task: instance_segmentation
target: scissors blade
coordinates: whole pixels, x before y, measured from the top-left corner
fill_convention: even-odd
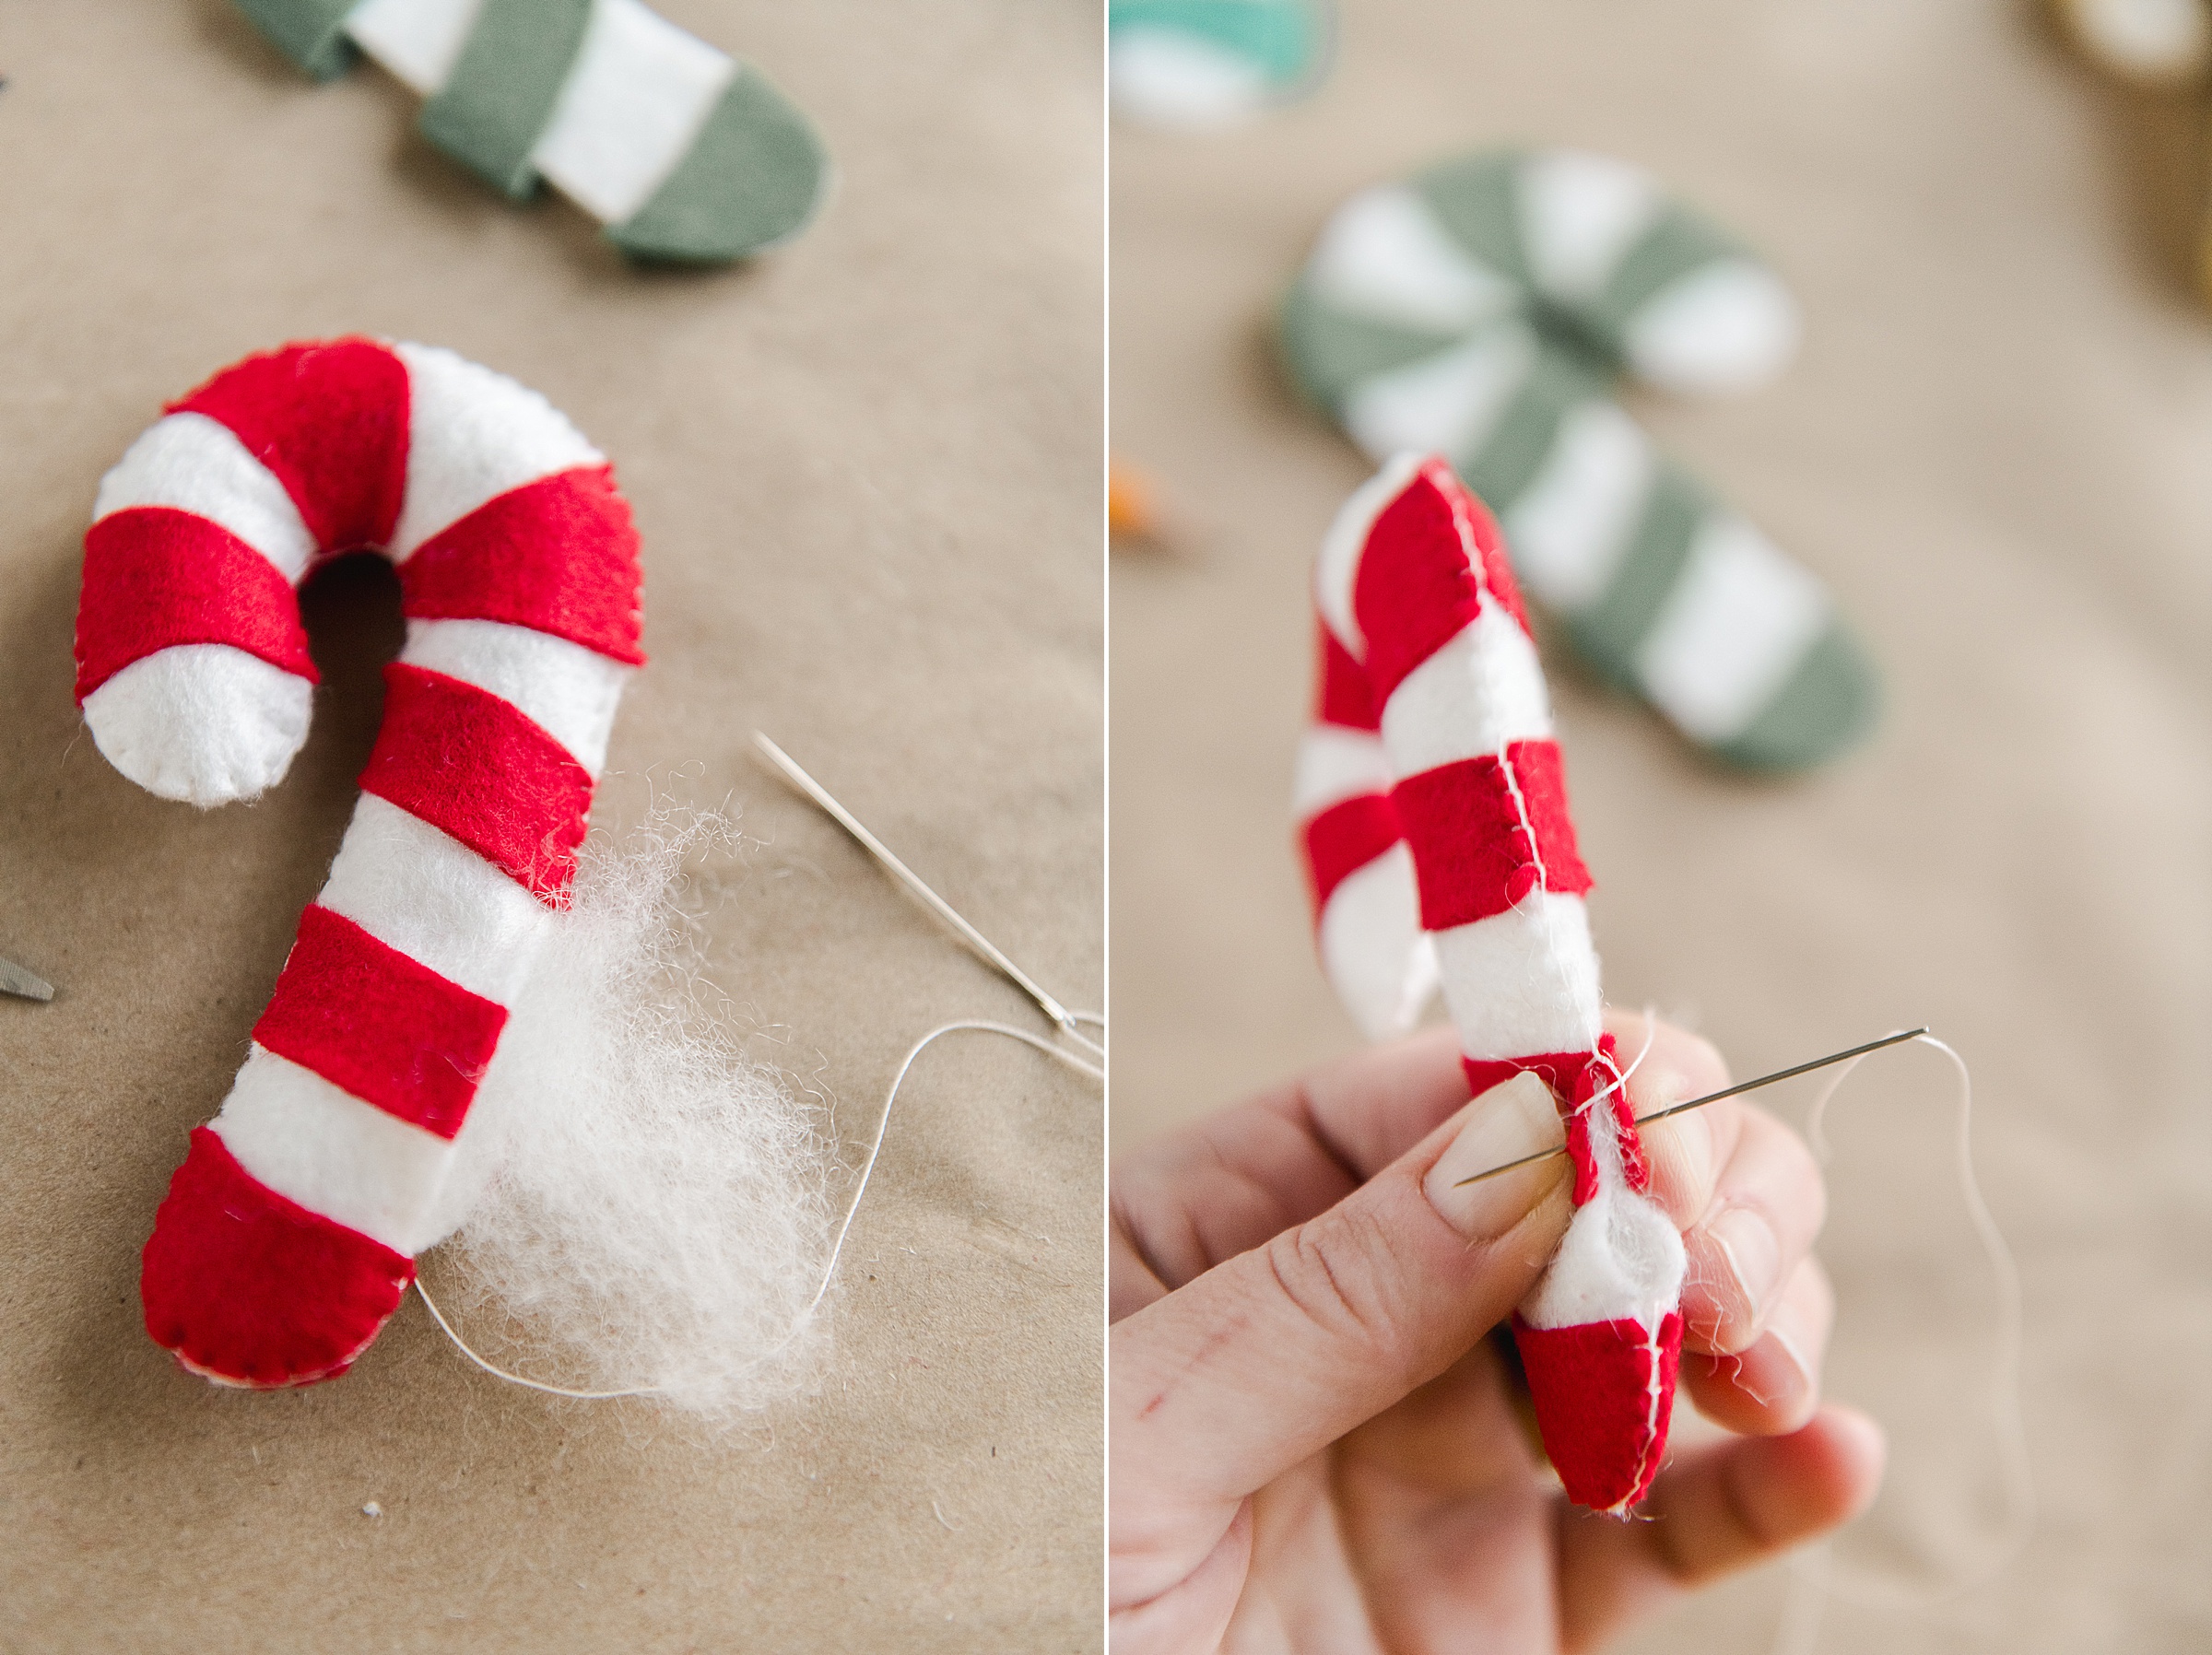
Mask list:
[[[0,992],[41,1002],[51,1002],[54,993],[53,987],[32,972],[0,957]]]

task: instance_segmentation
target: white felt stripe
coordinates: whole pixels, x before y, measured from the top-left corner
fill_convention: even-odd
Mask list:
[[[254,1044],[212,1127],[244,1169],[269,1189],[313,1212],[411,1256],[426,1243],[424,1217],[452,1160],[449,1143],[348,1094],[311,1071]]]
[[[638,0],[594,0],[576,59],[530,158],[558,187],[605,223],[622,223],[645,205],[693,145],[737,69],[727,55],[657,16]]]
[[[1413,1026],[1437,988],[1439,968],[1435,945],[1420,925],[1415,869],[1409,847],[1402,840],[1339,881],[1319,916],[1318,942],[1324,970],[1336,994],[1366,1038],[1376,1040],[1405,1032]]]
[[[82,710],[98,748],[121,773],[157,796],[190,803],[204,809],[255,796],[282,778],[309,733],[313,687],[306,679],[226,644],[187,644],[154,651],[116,672],[85,699]]]
[[[1334,309],[1418,330],[1453,335],[1514,309],[1519,299],[1512,282],[1473,257],[1448,233],[1418,194],[1398,184],[1362,191],[1340,206],[1324,227],[1307,267],[1307,279],[1316,298]]]
[[[459,59],[486,0],[364,0],[345,18],[345,31],[376,62],[426,100],[442,88]]]
[[[1485,602],[1475,620],[1401,680],[1386,702],[1382,718],[1382,738],[1394,773],[1408,778],[1447,763],[1502,751],[1512,741],[1550,738],[1554,731],[1547,687],[1533,641],[1518,621],[1498,603]]]
[[[1661,388],[1687,394],[1745,390],[1767,381],[1783,369],[1795,353],[1802,329],[1795,299],[1773,273],[1746,259],[1722,259],[1687,274],[1644,302],[1629,323],[1624,343],[1630,364],[1639,376]]]
[[[1466,1056],[1478,1060],[1500,1060],[1594,1049],[1601,1032],[1598,961],[1591,940],[1585,905],[1578,896],[1536,890],[1506,912],[1433,933],[1446,1000]]]
[[[1621,1185],[1606,1188],[1576,1212],[1559,1248],[1535,1289],[1518,1309],[1532,1326],[1549,1329],[1631,1319],[1654,1334],[1665,1316],[1678,1307],[1687,1260],[1678,1232],[1657,1204]]]
[[[299,583],[316,550],[315,542],[282,484],[221,424],[199,413],[182,412],[167,416],[142,433],[100,483],[93,521],[133,507],[168,507],[207,518],[260,552],[290,585]]]
[[[1827,627],[1831,608],[1819,581],[1779,553],[1762,534],[1740,519],[1717,515],[1702,524],[1687,560],[1635,658],[1638,675],[1650,698],[1689,736],[1706,743],[1726,742],[1747,729]]]
[[[1296,759],[1293,805],[1296,820],[1304,823],[1331,806],[1352,798],[1388,792],[1393,781],[1381,736],[1375,733],[1324,723],[1311,725],[1301,738]]]
[[[317,903],[354,921],[376,938],[471,992],[503,1005],[513,1005],[553,918],[530,891],[472,850],[376,794],[362,794]]]
[[[393,346],[409,372],[411,414],[405,501],[388,550],[401,563],[430,537],[493,498],[535,479],[572,467],[603,464],[605,459],[546,398],[510,379],[440,347],[404,343]]]
[[[1533,155],[1523,163],[1516,183],[1523,243],[1537,282],[1561,299],[1581,299],[1596,297],[1629,249],[1660,215],[1665,204],[1653,182],[1638,170],[1612,158],[1580,151],[1556,150]]]
[[[1595,602],[1606,589],[1641,516],[1656,471],[1656,457],[1648,438],[1625,412],[1609,401],[1583,403],[1563,417],[1552,450],[1508,513],[1504,525],[1523,582],[1539,602],[1570,616]]]
[[[595,780],[603,767],[617,705],[631,669],[592,650],[535,629],[500,622],[472,619],[415,620],[407,622],[407,639],[399,660],[463,679],[507,700],[556,738]]]
[[[1348,434],[1372,460],[1410,449],[1464,456],[1479,452],[1529,377],[1539,354],[1535,335],[1524,326],[1501,323],[1464,343],[1361,381],[1346,398],[1342,417]]]
[[[1365,658],[1365,641],[1354,608],[1355,584],[1359,564],[1376,518],[1402,493],[1428,456],[1418,450],[1395,453],[1340,507],[1324,535],[1314,575],[1316,604],[1324,624],[1356,661]]]

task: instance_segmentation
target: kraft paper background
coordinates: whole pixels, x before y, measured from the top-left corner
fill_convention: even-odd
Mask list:
[[[747,757],[748,732],[768,730],[1014,957],[1076,1005],[1102,994],[1101,147],[1099,27],[1084,7],[989,0],[917,6],[664,0],[668,18],[765,68],[819,123],[838,165],[835,198],[808,236],[746,271],[634,274],[559,199],[514,210],[412,135],[415,100],[371,65],[319,89],[289,68],[223,0],[77,0],[0,7],[0,949],[60,985],[54,1004],[0,1003],[0,1650],[1088,1650],[1099,1643],[1100,1103],[1096,1086],[1006,1041],[954,1036],[926,1053],[904,1094],[833,1298],[837,1350],[819,1391],[732,1441],[669,1426],[644,1403],[564,1403],[500,1385],[465,1365],[412,1301],[347,1378],[293,1394],[223,1393],[177,1371],[139,1326],[136,1257],[189,1126],[213,1114],[347,819],[398,632],[395,585],[378,566],[337,568],[308,600],[324,684],[312,738],[286,783],[258,804],[204,815],[144,795],[101,760],[70,702],[78,544],[100,475],[169,400],[248,351],[354,329],[444,344],[540,389],[614,459],[645,538],[647,668],[625,698],[594,821],[633,823],[654,793],[735,806],[759,848],[713,870],[724,894],[708,920],[716,977],[771,1055],[833,1099],[847,1164],[865,1148],[894,1063],[925,1028],[960,1015],[1045,1027],[1023,999],[958,949],[830,825]]]

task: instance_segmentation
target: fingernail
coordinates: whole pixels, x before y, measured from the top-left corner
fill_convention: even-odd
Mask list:
[[[1775,1287],[1780,1261],[1779,1245],[1771,1227],[1760,1214],[1751,1208],[1735,1207],[1723,1212],[1707,1226],[1707,1233],[1727,1261],[1735,1284],[1739,1302],[1747,1321],[1756,1325]]]
[[[1563,1130],[1552,1093],[1537,1076],[1524,1073],[1488,1090],[1467,1108],[1459,1133],[1424,1179],[1424,1191],[1434,1209],[1456,1230],[1472,1240],[1488,1240],[1507,1232],[1535,1206],[1563,1174],[1564,1157],[1555,1157],[1473,1183],[1460,1180],[1563,1144]]]
[[[1774,1341],[1795,1368],[1803,1386],[1807,1392],[1817,1392],[1817,1380],[1812,1368],[1797,1343],[1781,1324],[1782,1319],[1780,1315],[1766,1330],[1766,1335]]]

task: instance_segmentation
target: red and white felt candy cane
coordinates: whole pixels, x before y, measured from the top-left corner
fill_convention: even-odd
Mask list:
[[[124,774],[157,793],[206,807],[255,795],[281,777],[305,737],[315,679],[294,593],[321,561],[356,549],[379,548],[397,565],[406,631],[355,812],[323,891],[307,910],[243,1066],[213,1124],[194,1130],[145,1250],[141,1290],[148,1332],[188,1367],[221,1383],[259,1387],[304,1383],[342,1373],[373,1338],[413,1278],[412,1258],[452,1226],[439,1201],[458,1132],[571,874],[620,691],[640,653],[638,536],[605,458],[536,393],[442,349],[352,338],[288,346],[229,368],[170,409],[103,478],[87,546],[77,639],[77,697],[99,747]]]
[[[1326,956],[1332,907],[1359,875],[1331,877],[1354,858],[1375,887],[1395,879],[1398,892],[1364,899],[1418,908],[1477,1095],[1524,1070],[1538,1074],[1558,1097],[1574,1171],[1574,1214],[1561,1246],[1516,1318],[1515,1333],[1547,1451],[1571,1497],[1590,1508],[1622,1513],[1647,1491],[1665,1448],[1680,1347],[1683,1249],[1674,1226],[1645,1192],[1650,1175],[1601,1013],[1598,969],[1583,899],[1592,881],[1577,852],[1546,685],[1496,523],[1441,460],[1409,454],[1394,461],[1348,501],[1326,538],[1315,575],[1324,635],[1323,722],[1307,742],[1370,727],[1381,746],[1359,773],[1364,836],[1344,851],[1310,808],[1306,839]],[[1327,961],[1335,982],[1418,987],[1416,951],[1398,929],[1364,922],[1341,946],[1369,948],[1367,958]]]

